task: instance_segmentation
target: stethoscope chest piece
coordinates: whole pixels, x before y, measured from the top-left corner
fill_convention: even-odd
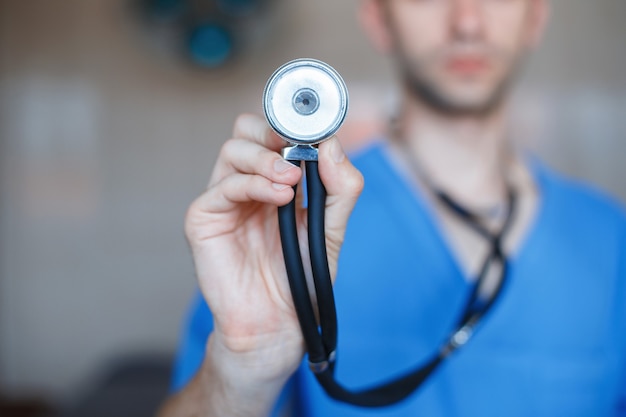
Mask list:
[[[266,118],[272,129],[285,140],[295,145],[314,145],[323,141],[333,135],[343,123],[348,109],[348,95],[346,86],[340,75],[330,66],[320,61],[311,59],[297,59],[284,64],[275,71],[269,79],[265,87],[263,95],[263,107]]]

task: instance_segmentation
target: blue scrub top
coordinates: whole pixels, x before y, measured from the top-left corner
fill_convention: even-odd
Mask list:
[[[626,416],[626,214],[616,202],[589,187],[569,181],[534,161],[531,165],[541,196],[536,218],[518,250],[511,257],[506,286],[494,307],[482,320],[472,340],[443,363],[417,392],[401,403],[386,408],[366,409],[340,403],[328,398],[305,365],[293,376],[276,407],[295,406],[295,416],[389,417],[424,416]],[[377,384],[420,365],[438,350],[454,328],[471,288],[445,241],[430,207],[393,165],[384,141],[362,151],[352,160],[365,176],[365,188],[350,220],[340,258],[335,294],[339,321],[337,380],[355,390]],[[203,358],[206,340],[213,326],[210,312],[199,294],[191,311],[176,362],[172,388],[179,389],[194,375]]]

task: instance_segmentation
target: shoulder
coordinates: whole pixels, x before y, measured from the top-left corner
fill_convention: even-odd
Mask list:
[[[605,227],[607,232],[612,231],[622,235],[626,235],[626,210],[622,202],[605,191],[584,181],[559,173],[539,163],[533,162],[533,168],[537,175],[538,183],[543,195],[551,204],[554,210],[558,210],[560,218],[564,221],[573,222],[579,225],[586,225],[590,227]]]
[[[559,265],[560,271],[568,270],[570,282],[575,279],[590,279],[598,289],[602,285],[616,300],[624,330],[626,330],[626,303],[622,301],[626,295],[626,214],[623,204],[614,197],[596,187],[585,182],[556,172],[544,166],[539,166],[535,171],[542,197],[541,232],[536,235],[542,237],[536,247],[550,256],[555,265]]]

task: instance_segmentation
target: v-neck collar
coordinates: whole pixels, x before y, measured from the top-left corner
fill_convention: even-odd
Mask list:
[[[434,238],[433,244],[438,245],[452,269],[453,275],[465,285],[471,285],[472,280],[466,276],[457,256],[453,252],[442,230],[442,226],[432,205],[425,198],[423,194],[397,163],[391,153],[390,144],[386,141],[380,141],[371,146],[378,148],[381,163],[392,178],[402,194],[410,204],[402,207],[396,206],[391,208],[395,210],[401,210],[405,207],[409,207],[417,212],[421,213],[428,219],[425,223],[429,229],[428,233]],[[515,263],[528,252],[528,248],[537,237],[541,230],[550,200],[548,178],[543,165],[532,156],[524,155],[523,160],[530,172],[538,192],[537,207],[527,229],[523,234],[517,247],[508,258],[510,264]],[[414,233],[424,233],[423,230],[414,230],[410,225],[406,225]],[[399,218],[406,218],[404,215]]]

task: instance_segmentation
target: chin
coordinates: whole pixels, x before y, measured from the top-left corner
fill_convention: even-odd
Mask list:
[[[420,99],[431,107],[440,112],[452,115],[481,116],[487,115],[499,109],[506,95],[507,90],[504,84],[499,88],[481,83],[470,85],[466,83],[454,83],[452,82],[447,84],[447,88],[438,88],[431,84],[429,88],[422,88],[417,91]]]
[[[421,76],[408,72],[405,79],[407,87],[411,90],[415,98],[437,112],[452,116],[470,116],[474,117],[488,115],[500,108],[508,92],[509,83],[506,79],[497,81],[493,76],[472,77],[474,79],[443,76],[443,74],[428,76],[428,72],[420,74]]]

